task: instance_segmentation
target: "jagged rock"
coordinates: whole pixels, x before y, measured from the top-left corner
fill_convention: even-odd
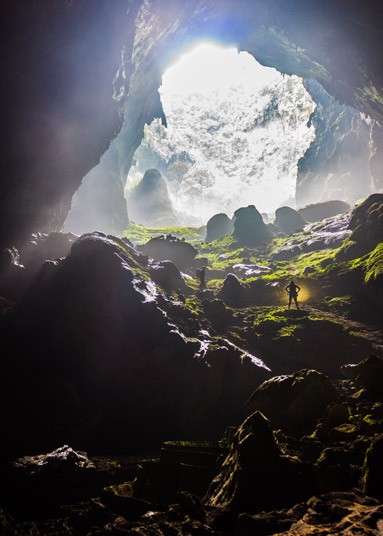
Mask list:
[[[363,467],[363,490],[367,495],[381,499],[383,498],[383,467],[382,463],[383,455],[383,437],[379,437],[373,441],[367,451]]]
[[[258,411],[262,412],[270,419],[273,426],[289,431],[301,431],[309,429],[315,426],[317,420],[328,405],[337,400],[339,395],[329,380],[325,375],[314,370],[303,369],[291,375],[277,376],[268,380],[258,387],[246,403],[246,407],[248,414]]]
[[[189,294],[193,291],[186,283],[181,273],[171,261],[161,261],[156,263],[152,263],[150,266],[150,274],[153,280],[158,284],[165,290],[172,291],[177,291],[185,294]]]
[[[331,200],[323,202],[311,204],[306,206],[302,208],[297,211],[302,217],[306,222],[315,222],[330,218],[339,214],[342,214],[348,211],[350,207],[346,202],[338,200]]]
[[[65,445],[49,453],[22,457],[10,462],[5,471],[4,479],[10,486],[6,501],[13,505],[13,509],[34,512],[53,505],[62,504],[68,501],[86,497],[102,485],[102,479],[105,475],[97,472],[95,464],[88,458],[87,453],[75,450],[67,445]]]
[[[303,217],[295,209],[285,206],[277,209],[275,213],[276,216],[274,224],[277,227],[283,232],[287,234],[293,233],[298,230],[302,230],[306,223]]]
[[[235,435],[227,457],[223,463],[217,476],[213,481],[205,497],[205,503],[209,506],[249,513],[291,505],[300,500],[311,495],[314,490],[312,478],[309,468],[297,459],[287,456],[282,450],[275,438],[268,421],[262,413],[256,411],[246,419],[238,429]]]
[[[165,227],[177,226],[179,223],[173,211],[172,204],[169,195],[166,182],[163,178],[160,172],[156,169],[148,169],[141,180],[128,197],[128,211],[130,219],[135,222],[146,226]]]
[[[248,293],[246,288],[239,280],[235,274],[229,273],[226,277],[224,281],[221,289],[217,295],[217,297],[221,299],[229,305],[234,306],[245,306],[248,302]]]
[[[351,525],[351,530],[358,530],[362,535],[373,536],[380,530],[383,507],[379,501],[364,495],[359,491],[355,491],[325,493],[311,498],[305,503],[300,503],[289,509],[261,512],[255,515],[241,514],[238,518],[235,528],[235,536],[267,536],[273,534],[277,534],[281,536],[332,536],[343,535],[348,532]]]
[[[144,253],[148,255],[156,261],[160,261],[169,260],[173,262],[179,270],[190,270],[193,265],[193,262],[198,252],[192,245],[176,237],[169,235],[165,236],[156,237],[150,240],[144,245],[138,248]]]
[[[263,221],[262,217],[254,205],[251,205],[237,209],[234,213],[234,228],[233,235],[240,246],[258,246],[267,245],[272,239],[272,234]]]
[[[207,232],[205,242],[208,243],[222,237],[233,230],[233,222],[225,213],[220,213],[213,216],[208,220],[207,225]]]

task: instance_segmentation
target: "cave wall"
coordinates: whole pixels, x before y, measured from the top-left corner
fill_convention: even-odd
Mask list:
[[[374,184],[370,170],[370,162],[375,150],[376,123],[350,106],[340,104],[324,90],[320,84],[312,80],[307,80],[305,84],[316,105],[309,121],[315,128],[316,136],[309,148],[298,163],[296,195],[297,206],[302,207],[311,203],[339,199],[346,201],[351,204],[375,191],[383,186],[378,176]]]
[[[2,2],[0,10],[2,23],[2,77],[4,90],[1,99],[2,139],[0,146],[1,175],[0,196],[0,241],[4,244],[23,241],[32,230],[48,231],[60,229],[67,214],[73,195],[87,171],[98,163],[100,157],[121,127],[121,118],[118,102],[113,96],[113,80],[119,67],[122,47],[133,32],[135,18],[126,0],[115,0],[111,3],[104,0],[87,0],[75,1],[61,0],[43,1],[18,0]]]
[[[2,168],[0,190],[0,239],[2,244],[22,241],[30,231],[60,229],[65,219],[74,193],[86,173],[95,166],[122,126],[121,111],[128,118],[122,134],[128,142],[122,165],[124,170],[128,169],[133,154],[140,143],[145,122],[161,113],[157,91],[161,74],[181,49],[195,40],[208,37],[232,44],[255,55],[260,62],[274,67],[283,72],[317,80],[342,103],[351,105],[383,124],[383,74],[381,29],[383,20],[383,11],[378,1],[334,0],[320,3],[314,0],[188,0],[184,2],[173,0],[54,0],[17,1],[7,0],[0,5],[4,45],[1,49],[4,91],[1,106],[3,125],[0,149]],[[381,132],[371,140],[372,153],[371,167],[374,180],[381,175]],[[113,99],[112,82],[115,78],[115,94]]]

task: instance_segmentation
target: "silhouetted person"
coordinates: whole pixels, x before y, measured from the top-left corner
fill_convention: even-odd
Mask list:
[[[206,289],[205,274],[206,270],[206,266],[204,266],[198,271],[198,275],[200,282],[200,290],[204,290]]]
[[[288,310],[289,308],[290,310],[292,300],[294,300],[297,309],[299,310],[298,302],[297,301],[297,297],[300,290],[301,290],[299,286],[295,284],[295,283],[292,279],[291,282],[285,288],[289,296]]]

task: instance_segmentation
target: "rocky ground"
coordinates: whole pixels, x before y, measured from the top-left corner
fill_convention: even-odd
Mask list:
[[[2,457],[1,530],[5,534],[127,534],[158,535],[383,534],[383,430],[382,235],[383,195],[375,194],[354,210],[291,231],[291,221],[302,221],[295,214],[279,217],[279,225],[265,225],[254,207],[240,209],[229,233],[204,243],[201,231],[167,229],[156,233],[132,225],[130,239],[95,233],[78,238],[73,235],[37,235],[22,251],[4,250],[0,257],[1,335],[5,350],[3,362],[4,453]],[[285,287],[292,277],[300,287],[299,308],[288,308]],[[207,264],[207,289],[200,289],[195,270]]]

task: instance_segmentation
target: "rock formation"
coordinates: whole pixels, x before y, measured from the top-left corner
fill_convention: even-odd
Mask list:
[[[276,426],[286,431],[304,431],[315,425],[319,417],[327,406],[338,399],[338,394],[327,377],[314,370],[302,370],[292,375],[275,377],[267,381],[257,388],[246,404],[248,414],[260,410]]]
[[[130,219],[134,222],[151,227],[162,227],[177,226],[178,222],[172,208],[172,204],[169,196],[166,182],[157,169],[148,169],[145,173],[142,179],[129,195],[128,200],[128,210]]]
[[[281,231],[287,234],[293,233],[302,230],[306,223],[304,219],[300,213],[290,207],[285,206],[277,209],[275,213],[275,220],[274,225]]]
[[[155,237],[139,248],[141,251],[148,255],[156,261],[162,261],[169,260],[173,262],[179,270],[188,270],[192,266],[194,258],[195,258],[198,252],[192,245],[183,240],[171,235]]]
[[[235,435],[227,457],[221,467],[218,476],[214,479],[205,499],[208,505],[225,509],[233,509],[238,512],[254,512],[269,509],[271,505],[278,507],[291,505],[302,499],[311,495],[315,491],[313,479],[308,470],[299,460],[287,456],[279,446],[272,432],[269,421],[259,412],[255,412],[246,419],[238,429]]]
[[[208,243],[222,237],[228,233],[233,230],[233,223],[231,219],[227,215],[223,213],[219,213],[211,217],[207,223],[207,232],[205,242]]]
[[[234,225],[233,236],[240,246],[266,246],[271,240],[272,234],[263,221],[262,217],[254,205],[250,205],[247,207],[243,207],[236,210],[234,214]]]
[[[342,214],[346,212],[350,209],[349,205],[343,201],[335,200],[319,203],[315,203],[304,207],[298,210],[298,212],[303,218],[307,222],[315,222],[320,221],[324,219],[333,217],[339,214]]]

